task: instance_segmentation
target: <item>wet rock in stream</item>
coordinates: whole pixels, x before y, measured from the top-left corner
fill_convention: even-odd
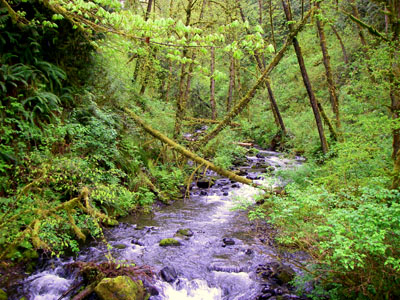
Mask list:
[[[101,300],[145,300],[146,293],[141,282],[134,282],[130,277],[126,276],[120,276],[113,278],[104,278],[95,288],[95,292]]]
[[[181,246],[181,242],[180,242],[177,240],[173,238],[164,238],[166,239],[162,239],[159,243],[159,244],[161,247],[174,246]]]
[[[132,238],[131,243],[135,245],[144,246],[144,243],[140,241],[138,240],[140,239],[133,239]]]
[[[168,266],[166,266],[160,271],[160,275],[163,280],[169,283],[174,282],[177,278],[178,276],[176,271],[175,268]]]
[[[214,185],[214,182],[210,179],[199,179],[197,182],[197,187],[202,188],[209,188]]]
[[[187,237],[192,237],[194,234],[192,230],[188,228],[184,228],[186,229],[179,229],[176,233],[176,235],[179,235]]]
[[[223,238],[223,246],[226,246],[235,245],[235,241],[231,238]]]

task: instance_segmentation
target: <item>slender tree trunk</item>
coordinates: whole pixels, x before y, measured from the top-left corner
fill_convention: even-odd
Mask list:
[[[343,55],[343,58],[346,65],[347,63],[348,65],[349,61],[346,49],[341,37],[336,28],[333,24],[331,26],[332,30],[337,38],[341,47]]]
[[[358,32],[359,37],[362,45],[363,45],[364,49],[362,50],[366,51],[367,49],[367,44],[363,30],[361,26],[362,25],[357,24]],[[357,6],[357,5],[355,2],[355,0],[350,0],[350,4],[352,9],[353,15],[358,19],[360,19],[359,12]]]
[[[332,110],[335,115],[336,121],[336,128],[338,129],[340,128],[339,103],[336,88],[334,83],[329,54],[328,51],[323,24],[318,16],[316,19],[317,29],[319,34],[320,44],[323,56],[323,63],[324,63],[327,82],[330,96]],[[320,3],[316,2],[316,6],[317,10],[321,11],[320,8]]]
[[[173,136],[175,140],[180,136],[183,117],[184,117],[186,109],[187,98],[189,94],[192,75],[191,77],[192,70],[193,72],[194,63],[190,63],[187,71],[187,64],[182,64],[181,69],[181,75],[179,85],[179,93],[177,101],[176,115],[175,122],[174,134]],[[192,11],[195,1],[191,0],[188,0],[188,4],[186,10],[186,17],[185,26],[189,26],[191,21]],[[183,57],[188,58],[188,49],[186,48],[182,51]],[[196,56],[193,53],[192,59],[194,60]],[[187,34],[185,38],[188,38]],[[186,81],[186,86],[184,85]]]
[[[211,54],[210,71],[210,101],[212,112],[212,119],[215,120],[216,120],[217,116],[216,104],[215,95],[215,80],[214,76],[215,66],[215,48],[213,47],[212,46],[210,50]]]
[[[320,140],[323,153],[326,154],[328,151],[328,146],[324,132],[320,114],[314,92],[313,92],[312,88],[305,65],[300,45],[296,37],[293,37],[292,41],[296,54],[301,72],[303,79],[304,84],[306,88],[308,94],[318,130]],[[292,17],[291,12],[289,5],[288,0],[282,0],[282,2],[287,21],[289,22],[292,21]],[[293,31],[293,25],[289,24],[290,31]]]
[[[274,118],[275,124],[281,129],[282,133],[286,135],[286,129],[275,98],[273,92],[271,85],[268,78],[267,78],[264,83],[265,87],[267,88],[270,102],[271,106],[271,110],[273,114]],[[262,74],[263,70],[264,72],[265,66],[265,60],[264,56],[261,56],[260,53],[256,53],[255,52],[254,57],[259,68]],[[246,22],[246,18],[242,9],[239,1],[239,8],[241,12],[241,17],[243,22]],[[262,6],[263,5],[258,6],[261,8]],[[271,2],[270,5],[272,5]],[[262,18],[259,19],[262,20]],[[262,23],[259,24],[262,25]]]
[[[260,77],[250,90],[241,99],[233,108],[216,127],[207,134],[201,139],[191,146],[195,150],[196,150],[208,144],[208,142],[218,135],[225,127],[229,125],[232,120],[247,107],[248,104],[252,99],[257,91],[263,84],[265,80],[271,72],[279,63],[292,42],[293,39],[304,26],[307,20],[311,15],[314,11],[314,8],[311,8],[304,18],[289,34],[284,44],[280,50],[271,61],[265,69]]]
[[[389,76],[392,118],[398,121],[400,114],[400,47],[400,0],[392,0],[390,8],[390,19],[392,36],[391,47],[390,59],[391,71]],[[393,131],[393,147],[392,158],[396,160],[400,155],[399,153],[400,149],[400,129],[396,127]]]
[[[146,67],[144,71],[145,72],[143,82],[139,93],[140,95],[144,95],[148,82],[148,71]],[[147,10],[146,11],[144,19],[146,21],[148,20],[151,13],[152,6],[153,4],[153,0],[148,0]],[[140,67],[141,63],[142,62],[138,59],[137,63],[135,67],[134,77],[136,81],[138,71]],[[150,53],[151,51],[151,46],[149,45],[148,45]]]
[[[273,7],[272,0],[269,0],[269,14],[271,30],[271,35],[274,48],[274,53],[276,54],[277,49],[276,44],[275,36],[274,32],[273,15]]]
[[[185,90],[185,94],[183,100],[183,107],[186,108],[187,101],[189,97],[191,86],[191,82],[193,77],[194,63],[191,63],[189,66],[187,77],[187,81]],[[196,54],[193,54],[191,59],[194,61],[196,58]]]
[[[177,104],[176,111],[175,126],[173,138],[177,139],[180,134],[182,121],[184,114],[185,107],[183,106],[184,102],[183,97],[184,99],[185,93],[185,87],[184,87],[186,79],[187,73],[186,69],[187,65],[188,64],[182,63],[181,68],[180,78],[178,91]],[[183,57],[187,57],[187,49],[184,49],[183,53]]]
[[[232,53],[230,57],[229,77],[229,83],[227,99],[226,104],[227,111],[230,111],[233,101],[233,94],[235,82],[235,65],[233,53]]]
[[[263,22],[263,13],[262,15],[263,9],[263,0],[258,0],[259,12],[259,20],[258,20],[260,25],[262,26]]]
[[[173,61],[169,60],[169,73],[167,79],[167,85],[165,93],[165,102],[168,103],[169,101],[169,97],[171,88],[172,80],[173,67],[172,62]]]
[[[144,17],[145,21],[147,21],[150,15],[152,7],[153,1],[154,0],[148,0],[147,11],[146,9],[145,19]]]
[[[270,82],[268,78],[265,81],[265,85],[266,85],[271,103],[273,112],[275,114],[275,118],[278,122],[278,125],[282,131],[283,135],[286,135],[286,128],[284,124],[283,119],[278,108],[278,106],[274,96]]]

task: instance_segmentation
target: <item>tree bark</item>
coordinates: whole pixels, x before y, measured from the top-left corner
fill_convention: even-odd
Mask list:
[[[176,114],[175,120],[174,135],[174,139],[177,139],[180,134],[182,121],[184,114],[185,107],[183,105],[183,99],[185,95],[185,88],[184,86],[187,73],[186,69],[187,65],[188,64],[182,63],[181,68],[181,73],[180,77],[177,101]],[[187,57],[187,49],[184,49],[183,53],[183,57]]]
[[[391,104],[392,118],[398,122],[400,115],[400,49],[400,0],[392,0],[390,7],[390,18],[392,37],[390,55],[390,76],[389,74],[390,92]],[[397,162],[400,158],[399,159],[400,154],[400,129],[397,125],[393,132],[393,142],[392,149],[393,147],[392,158]],[[395,164],[395,172],[396,170],[396,163]],[[397,173],[399,170],[397,168]]]
[[[321,144],[321,147],[324,154],[328,153],[328,145],[325,136],[322,123],[320,114],[314,92],[313,92],[312,88],[305,65],[300,45],[296,37],[293,37],[292,42],[295,50],[299,65],[303,80],[305,86],[309,97],[311,106],[313,111],[315,120],[317,127]],[[292,17],[291,12],[289,6],[288,0],[282,0],[282,2],[287,21],[290,22],[292,21]],[[293,25],[289,24],[290,31],[293,31]]]
[[[273,9],[272,0],[269,0],[269,14],[271,30],[271,35],[274,48],[274,53],[276,54],[277,49],[276,44],[275,36],[274,32],[273,15]]]
[[[258,20],[260,25],[262,26],[263,22],[263,13],[262,15],[263,9],[263,0],[258,0],[259,12],[259,20]]]
[[[314,8],[311,8],[304,18],[289,34],[283,46],[279,52],[275,56],[269,64],[265,69],[262,74],[254,85],[247,93],[233,108],[218,125],[195,144],[191,147],[196,150],[200,148],[205,146],[211,140],[219,134],[237,115],[243,111],[243,110],[253,98],[256,92],[262,85],[264,81],[269,75],[272,70],[277,66],[292,42],[293,39],[304,26],[308,18],[314,12]]]
[[[318,16],[316,19],[316,23],[320,41],[320,45],[323,56],[323,61],[325,69],[326,78],[330,95],[330,99],[332,110],[335,115],[336,121],[336,128],[339,129],[340,127],[340,120],[339,103],[336,88],[334,83],[329,54],[327,45],[323,26],[325,26]],[[316,1],[316,7],[321,13],[320,3]]]
[[[332,30],[337,38],[341,47],[343,55],[343,58],[346,65],[347,63],[348,65],[349,61],[346,49],[341,37],[334,25],[332,24],[331,26]]]
[[[186,63],[182,63],[181,70],[180,80],[179,85],[179,92],[177,100],[176,115],[175,121],[174,136],[173,134],[174,140],[178,138],[181,132],[182,120],[185,114],[187,98],[186,97],[189,93],[190,86],[188,87],[191,81],[189,73],[191,68],[193,68],[193,63],[189,67],[189,71],[186,71],[187,65]],[[188,4],[186,10],[186,17],[185,26],[190,26],[193,4],[193,0],[188,0]],[[188,49],[184,48],[182,52],[182,56],[186,58],[188,57]],[[185,88],[185,86],[185,80],[187,84]],[[188,38],[187,33],[185,38]],[[187,75],[188,77],[187,81],[186,79]]]
[[[228,94],[227,96],[226,107],[227,111],[230,111],[233,101],[233,94],[235,82],[235,63],[233,53],[231,53],[230,56],[229,78]]]
[[[215,80],[214,76],[215,66],[215,48],[213,47],[212,46],[210,50],[211,54],[210,71],[210,101],[212,113],[212,119],[215,120],[216,120],[217,116],[216,104],[215,95]]]
[[[147,21],[150,15],[152,7],[153,1],[154,0],[148,0],[148,3],[146,13],[144,19],[146,21]]]

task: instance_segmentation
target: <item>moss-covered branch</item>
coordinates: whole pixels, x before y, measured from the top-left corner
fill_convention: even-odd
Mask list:
[[[357,18],[353,15],[344,11],[343,12],[344,14],[348,16],[351,20],[362,27],[366,28],[370,34],[382,39],[387,42],[390,40],[386,37],[376,29],[361,20]]]
[[[194,124],[218,124],[222,122],[218,120],[207,119],[190,117],[189,117],[187,116],[182,119],[184,120]],[[235,122],[231,122],[230,125],[232,127],[239,127],[240,125],[240,124]]]
[[[139,125],[147,132],[156,138],[169,145],[174,150],[194,161],[205,166],[223,176],[235,181],[248,185],[255,187],[260,187],[260,185],[253,183],[252,180],[239,176],[234,173],[217,166],[194,153],[190,151],[181,145],[177,143],[160,132],[154,129],[147,124],[132,111],[128,108],[124,108],[124,111]]]
[[[1,0],[1,2],[0,3],[6,8],[9,15],[13,23],[20,27],[21,28],[25,27],[29,22],[27,19],[19,15],[9,4],[6,0]]]

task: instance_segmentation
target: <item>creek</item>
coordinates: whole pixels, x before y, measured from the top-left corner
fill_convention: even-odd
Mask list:
[[[241,201],[254,201],[253,197],[260,191],[248,186],[232,182],[228,179],[218,177],[214,172],[207,172],[207,178],[212,178],[215,184],[203,189],[199,183],[192,183],[190,197],[167,206],[157,208],[150,214],[142,214],[138,216],[130,216],[120,220],[119,226],[105,231],[105,237],[112,247],[111,252],[115,260],[132,261],[138,265],[150,265],[158,275],[162,269],[163,276],[158,276],[152,284],[153,294],[151,300],[171,299],[176,300],[184,299],[211,300],[218,299],[231,300],[272,299],[274,295],[283,295],[285,299],[300,299],[283,283],[268,277],[269,266],[275,262],[276,251],[271,242],[268,229],[258,230],[257,222],[250,222],[245,211],[232,209]],[[57,300],[72,286],[77,283],[76,274],[70,272],[66,266],[73,261],[98,262],[106,261],[107,248],[105,244],[93,242],[87,246],[74,258],[52,259],[46,262],[34,273],[22,282],[14,299],[19,299],[24,294],[29,300]],[[286,159],[281,153],[261,150],[255,155],[248,155],[238,168],[241,174],[261,184],[283,185],[273,174],[278,168],[292,168],[301,163],[302,158]],[[163,247],[159,245],[161,239],[173,237],[179,229],[188,229],[188,236],[179,238],[181,245]],[[291,270],[298,272],[294,266],[290,266]]]

